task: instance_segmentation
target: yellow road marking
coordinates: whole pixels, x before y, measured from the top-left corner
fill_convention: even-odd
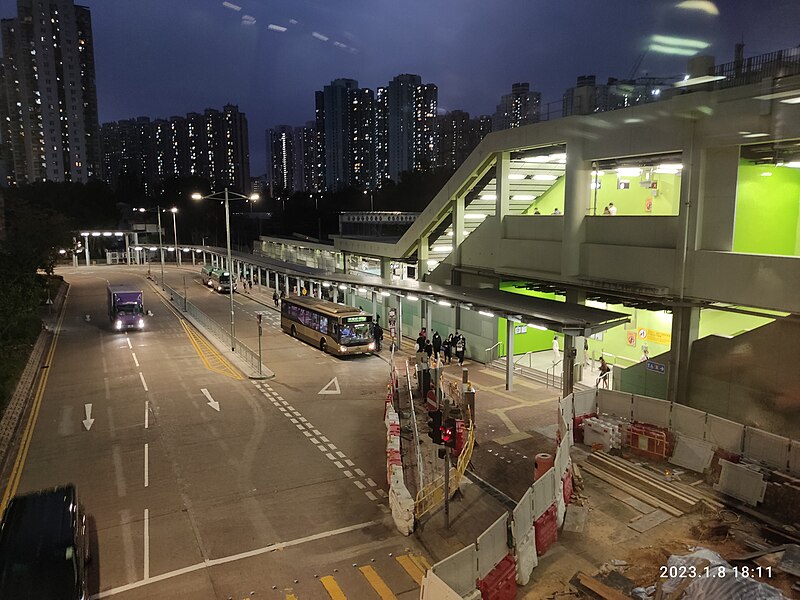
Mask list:
[[[346,597],[339,586],[335,580],[333,576],[325,576],[320,579],[321,583],[322,583],[331,599],[332,600],[346,600]]]
[[[52,361],[65,313],[66,298],[65,298],[60,316],[51,341],[50,348],[44,361],[48,368],[44,369],[38,383],[33,403],[16,458],[0,506],[0,515],[2,515],[10,500],[16,493],[36,423],[43,396],[52,366]]]
[[[204,338],[195,331],[184,319],[180,319],[180,323],[186,333],[189,340],[204,365],[207,369],[218,373],[236,380],[242,380],[244,376],[223,356]]]
[[[285,600],[297,600],[297,596],[291,591],[286,591],[286,593]]]
[[[371,566],[358,567],[368,582],[378,594],[382,600],[397,600],[396,596],[395,596],[386,584]]]
[[[409,556],[425,574],[431,567],[431,565],[427,559],[422,555],[411,553],[413,554],[409,554]]]
[[[424,572],[410,555],[404,555],[400,556],[397,556],[396,559],[413,580],[420,586],[424,576]]]

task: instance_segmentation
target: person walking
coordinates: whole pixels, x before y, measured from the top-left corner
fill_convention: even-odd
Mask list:
[[[419,333],[419,336],[424,338],[427,339],[427,332],[426,327],[422,327]]]
[[[275,307],[279,307],[279,303],[280,295],[277,289],[275,289],[272,295]]]
[[[553,355],[553,365],[557,364],[561,359],[559,343],[557,335],[553,339],[552,345]]]
[[[458,332],[456,332],[455,343],[455,353],[458,359],[460,367],[461,365],[462,367],[464,360],[466,344],[466,341],[464,336]]]
[[[249,291],[252,292],[253,282],[252,278],[250,279],[249,279],[247,283],[248,285]]]
[[[596,383],[596,387],[599,387],[602,381],[603,388],[608,389],[609,385],[608,381],[610,376],[610,367],[601,355],[600,361],[599,368],[600,373],[597,379]]]
[[[452,359],[453,343],[453,335],[451,332],[443,342],[442,347],[444,356],[444,360],[445,364],[450,364]]]
[[[422,330],[416,341],[416,356],[418,365],[423,365],[424,361],[426,357],[425,350],[426,338],[422,334]]]
[[[433,354],[433,347],[431,341],[426,339],[425,341],[424,350],[428,360],[429,365],[430,364],[430,360]]]
[[[442,339],[438,332],[439,331],[435,331],[432,338],[432,342],[433,352],[435,356],[437,361],[439,361],[442,348]]]
[[[373,329],[376,351],[380,352],[382,348],[383,330],[379,323],[380,322],[376,322]]]

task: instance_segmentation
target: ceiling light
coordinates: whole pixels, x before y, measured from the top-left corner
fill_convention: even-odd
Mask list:
[[[381,296],[387,297],[390,296],[390,292],[386,291],[382,291],[380,292]]]
[[[657,35],[652,35],[651,38],[652,42],[659,44],[666,44],[672,46],[700,49],[705,49],[711,44],[700,40],[696,40],[671,36]]]
[[[434,245],[431,250],[434,252],[451,252],[453,248],[452,245]]]
[[[526,179],[527,176],[525,174],[517,173],[511,173],[507,176],[509,180],[522,180]]]
[[[641,173],[641,169],[637,167],[632,168],[620,168],[616,169],[617,174],[621,176],[639,176]]]
[[[452,237],[454,234],[454,232],[452,231],[448,231],[446,235],[449,237]]]
[[[349,287],[345,284],[341,284],[337,287],[341,290],[347,290],[347,287]]]
[[[331,284],[328,282],[323,282],[322,285],[323,287],[328,288],[329,288]]]
[[[406,296],[407,300],[416,302],[419,298],[417,296],[411,295]]]
[[[480,197],[481,200],[488,200],[495,201],[498,197],[494,194],[482,194]]]
[[[674,83],[674,87],[685,87],[707,83],[713,82],[725,79],[725,76],[719,76],[705,75],[703,76],[695,77],[687,79]],[[690,54],[693,55],[694,53]]]
[[[439,261],[434,259],[428,259],[427,262],[428,267],[436,267],[439,263]]]
[[[772,172],[766,171],[767,172],[762,172],[760,175],[763,177],[767,177],[772,176]]]
[[[464,215],[464,220],[483,220],[485,219],[487,215],[486,214],[478,213],[468,213]]]
[[[528,323],[527,326],[532,328],[535,329],[545,331],[547,330],[547,328],[543,326],[530,323]]]
[[[559,176],[548,174],[537,174],[533,176],[533,179],[537,181],[552,181],[556,180]]]
[[[359,294],[360,293],[367,293],[368,290],[366,288],[360,287],[358,289]]]
[[[534,163],[544,163],[549,162],[550,159],[548,155],[540,155],[536,156],[530,157],[526,157],[522,160],[525,162]]]
[[[555,154],[551,154],[547,157],[551,160],[555,160],[558,161],[562,160],[566,160],[567,154],[565,153],[553,153]]]
[[[102,234],[99,232],[93,232],[91,233],[92,237],[98,237]]]
[[[515,195],[511,197],[514,200],[522,200],[531,201],[533,200],[537,197],[533,195]]]
[[[494,313],[486,311],[481,311],[483,310],[479,311],[479,314],[488,317],[493,317],[495,316]]]
[[[449,302],[444,300],[439,300],[437,303],[442,306],[443,306],[449,307],[453,305]]]
[[[781,100],[782,103],[791,104],[800,104],[800,96],[795,96],[797,97],[790,98],[783,100]]]
[[[782,165],[788,167],[793,168],[800,168],[800,161],[791,161],[787,162]]]

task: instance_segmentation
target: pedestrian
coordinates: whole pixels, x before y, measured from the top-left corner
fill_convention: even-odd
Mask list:
[[[466,345],[466,341],[464,336],[458,332],[456,332],[455,343],[455,353],[459,361],[459,365],[463,365]]]
[[[419,336],[424,338],[427,339],[427,332],[426,327],[422,327],[419,333]]]
[[[451,363],[453,347],[453,335],[451,332],[443,342],[442,346],[444,357],[444,361],[447,365]]]
[[[587,367],[589,364],[589,349],[588,338],[584,337],[584,363]]]
[[[285,289],[281,289],[280,294],[280,299],[282,303],[286,296],[286,294]]]
[[[432,339],[433,354],[434,353],[437,361],[439,361],[440,355],[442,348],[442,339],[438,331],[434,331]]]
[[[640,359],[640,362],[644,362],[649,360],[649,349],[647,345],[643,343],[642,348],[642,355]]]
[[[275,307],[279,307],[279,300],[281,296],[280,295],[277,289],[275,289],[272,295]]]
[[[428,362],[430,362],[430,360],[433,354],[433,347],[431,341],[426,339],[424,347],[425,354],[427,355]]]
[[[610,209],[608,205],[606,205],[605,209],[604,207],[603,215],[611,215],[611,213]]]
[[[304,285],[301,289],[301,296],[306,296],[308,295],[308,291]]]
[[[374,325],[373,331],[375,343],[376,351],[380,352],[382,348],[383,330],[378,321]]]
[[[417,362],[420,366],[424,364],[424,358],[426,358],[425,349],[426,338],[422,334],[422,330],[416,341],[416,354]]]
[[[611,201],[608,206],[609,214],[612,215],[616,215],[617,213],[617,207]]]
[[[552,345],[553,355],[553,364],[557,364],[561,360],[560,349],[559,345],[558,336],[556,335],[553,339]]]
[[[560,215],[562,214],[558,207],[554,208],[552,215]]]
[[[596,382],[596,387],[599,387],[600,383],[602,382],[604,388],[607,389],[609,388],[608,378],[609,379],[611,369],[602,356],[601,356],[600,360],[599,369],[600,374],[599,375]]]
[[[252,292],[253,282],[252,278],[251,280],[250,278],[248,281],[248,287],[251,292]]]
[[[535,208],[533,214],[536,215],[541,215],[541,213],[540,211],[537,206],[537,208]]]

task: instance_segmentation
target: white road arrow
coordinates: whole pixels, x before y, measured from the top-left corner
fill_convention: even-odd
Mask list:
[[[219,403],[215,401],[207,389],[203,388],[201,391],[204,396],[208,399],[208,405],[218,412],[220,411],[220,407]]]
[[[92,403],[87,403],[89,404],[85,404],[85,414],[86,418],[83,420],[83,424],[88,432],[91,428],[91,427],[95,420],[91,417],[92,407]]]
[[[319,395],[341,394],[339,384],[337,377],[335,377],[318,392],[318,396]]]

